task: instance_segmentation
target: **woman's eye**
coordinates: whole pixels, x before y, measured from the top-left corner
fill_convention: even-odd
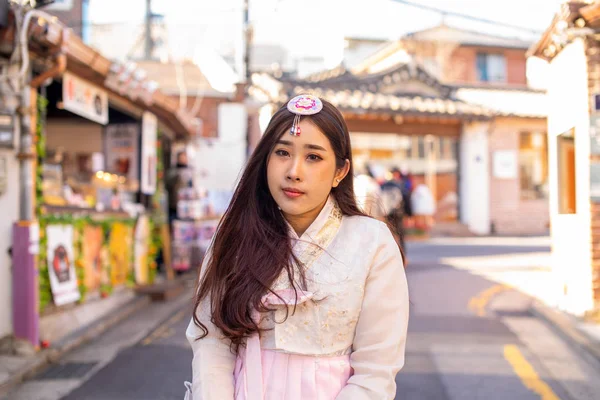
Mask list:
[[[319,156],[314,154],[312,154],[308,156],[308,159],[312,161],[318,161],[323,159]]]
[[[290,153],[285,150],[280,149],[276,151],[275,150],[275,154],[281,156],[288,156],[289,154]]]

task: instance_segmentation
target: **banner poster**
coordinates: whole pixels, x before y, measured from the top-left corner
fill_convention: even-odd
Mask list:
[[[74,302],[79,300],[80,296],[74,262],[75,261],[73,247],[73,226],[69,225],[50,225],[46,227],[47,243],[47,259],[49,276],[54,303],[59,306]]]
[[[132,235],[132,228],[122,223],[115,223],[112,226],[109,242],[109,251],[111,274],[111,281],[114,286],[126,284],[128,274],[131,268],[131,257]]]
[[[190,269],[190,265],[192,253],[192,245],[188,243],[181,243],[173,242],[172,247],[173,248],[172,255],[172,266],[174,270],[179,271],[186,271]]]
[[[148,284],[149,277],[148,262],[148,256],[150,232],[149,219],[147,215],[143,215],[138,218],[136,225],[134,236],[135,243],[134,248],[134,257],[135,279],[136,283],[141,285]]]
[[[84,227],[83,234],[83,256],[85,273],[84,274],[84,284],[89,291],[97,291],[100,287],[102,282],[103,266],[101,254],[101,251],[103,243],[103,229],[98,226],[93,226],[89,225]]]
[[[148,112],[144,112],[142,120],[142,137],[141,160],[141,191],[145,194],[152,194],[156,191],[157,179],[157,117]]]

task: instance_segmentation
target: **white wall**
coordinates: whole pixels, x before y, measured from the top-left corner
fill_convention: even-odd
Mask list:
[[[6,162],[8,176],[7,185],[7,190],[4,194],[0,194],[0,209],[3,215],[0,219],[0,338],[7,335],[11,334],[13,330],[12,323],[12,269],[11,260],[7,252],[12,243],[12,225],[18,219],[19,211],[19,164],[16,158],[14,150],[0,149],[0,157],[5,158]]]
[[[587,61],[583,42],[578,39],[567,47],[551,62],[549,74],[549,86],[548,90],[549,108],[548,127],[550,207],[553,265],[555,276],[557,306],[572,313],[581,314],[593,307],[591,264],[591,227],[589,157],[590,153],[588,87]],[[557,136],[575,127],[577,214],[558,214],[558,195]]]
[[[197,185],[215,190],[233,190],[246,162],[247,138],[247,113],[244,105],[239,103],[224,103],[219,105],[218,114],[218,125],[219,129],[218,138],[214,139],[199,140],[195,146],[194,163],[196,170]]]
[[[461,222],[466,225],[473,233],[483,235],[490,233],[490,184],[488,138],[489,124],[477,122],[464,125],[460,141],[460,184],[459,189]]]

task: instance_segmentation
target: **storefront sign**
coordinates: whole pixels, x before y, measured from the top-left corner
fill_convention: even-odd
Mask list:
[[[73,240],[73,226],[69,225],[50,225],[46,227],[47,243],[47,254],[48,270],[54,303],[58,306],[74,302],[80,299],[80,295],[74,263]]]
[[[156,147],[157,135],[157,119],[155,115],[145,112],[142,119],[142,137],[141,188],[142,193],[147,194],[152,194],[156,192],[157,172],[157,151]]]
[[[517,155],[516,151],[510,150],[505,150],[501,151],[495,151],[493,155],[493,173],[495,178],[506,179],[516,179],[517,177],[518,168]]]
[[[106,92],[95,86],[69,73],[65,73],[63,77],[63,105],[65,109],[90,120],[104,125],[108,123],[108,96]]]
[[[139,161],[138,157],[139,139],[139,124],[114,124],[106,127],[105,153],[106,167],[107,171],[119,175],[124,176],[129,180],[133,182],[138,182],[138,167]]]

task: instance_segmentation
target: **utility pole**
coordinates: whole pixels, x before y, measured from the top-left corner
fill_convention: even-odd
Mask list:
[[[252,27],[249,20],[249,0],[244,0],[244,66],[243,99],[246,106],[247,115],[246,118],[246,156],[249,157],[251,150],[251,135],[253,119],[251,115],[253,113],[249,105],[249,90],[251,83],[251,68],[250,64],[251,60],[251,48],[253,37]]]
[[[251,73],[251,69],[250,65],[251,59],[251,48],[253,37],[253,31],[249,19],[249,0],[244,0],[244,21],[245,43],[244,57],[245,77],[245,95],[247,96],[248,89],[250,85]]]
[[[152,5],[152,0],[146,0],[146,5],[145,28],[145,42],[144,40],[145,45],[144,58],[149,61],[152,57],[152,55],[154,48],[154,42],[152,36],[152,24],[153,20]]]

